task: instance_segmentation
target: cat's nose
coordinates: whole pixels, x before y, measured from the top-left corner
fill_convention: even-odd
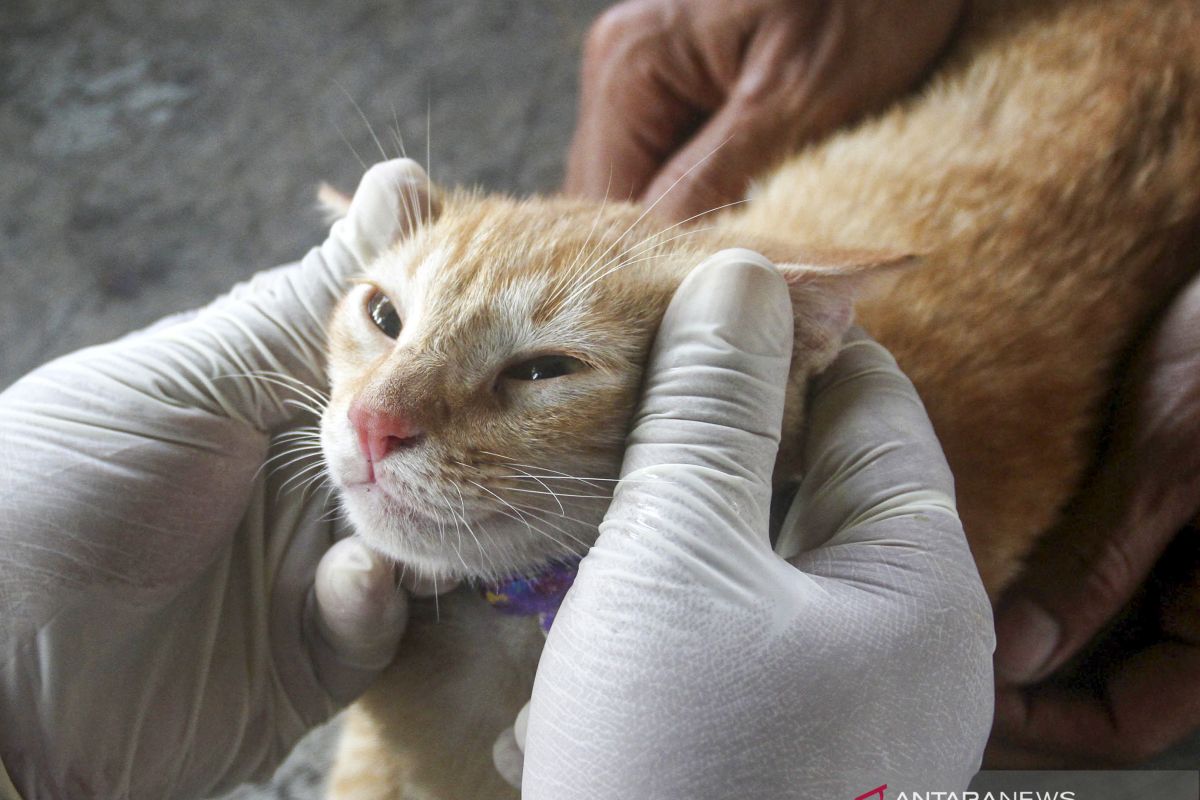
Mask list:
[[[348,417],[357,435],[361,451],[372,465],[394,451],[410,447],[418,443],[423,437],[423,431],[403,414],[385,411],[371,406],[356,399],[349,408]]]

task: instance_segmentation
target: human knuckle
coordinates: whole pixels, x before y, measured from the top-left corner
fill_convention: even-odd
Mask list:
[[[586,60],[593,62],[603,62],[614,58],[617,54],[627,50],[644,35],[656,17],[648,4],[642,0],[627,0],[608,8],[597,17],[590,26],[586,35],[584,50]]]
[[[1137,580],[1137,566],[1126,545],[1120,539],[1106,541],[1099,549],[1088,566],[1088,588],[1095,599],[1108,603],[1117,602],[1123,599]]]

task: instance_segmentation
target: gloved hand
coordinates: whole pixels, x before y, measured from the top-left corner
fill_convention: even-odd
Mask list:
[[[862,334],[851,336],[838,360],[815,384],[805,445],[806,471],[777,543],[791,558],[777,556],[768,541],[771,474],[778,442],[792,331],[791,310],[784,282],[762,258],[747,251],[724,251],[698,268],[679,289],[662,323],[613,504],[552,628],[537,673],[524,741],[524,798],[854,798],[887,783],[888,792],[964,788],[979,764],[992,717],[992,615],[954,508],[952,479],[921,402],[886,351]]]
[[[352,538],[334,544],[344,532],[323,494],[290,490],[316,474],[315,459],[279,458],[280,470],[263,469],[267,455],[314,439],[302,431],[272,446],[270,434],[297,426],[321,400],[324,324],[349,277],[395,239],[411,216],[403,212],[401,194],[426,177],[413,162],[393,160],[367,171],[348,215],[300,264],[263,273],[196,314],[51,362],[0,394],[0,721],[0,757],[25,798],[181,798],[202,796],[272,771],[299,737],[358,694],[393,657],[406,620],[406,596],[397,590],[393,569]]]

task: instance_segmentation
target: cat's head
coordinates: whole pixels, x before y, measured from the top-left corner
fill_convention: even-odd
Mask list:
[[[331,323],[329,362],[332,395],[321,422],[324,459],[353,525],[370,545],[426,574],[495,578],[527,570],[588,548],[605,511],[622,458],[627,427],[637,401],[643,367],[660,319],[676,287],[689,270],[716,250],[736,244],[755,247],[777,261],[782,257],[761,242],[733,241],[724,229],[654,224],[632,205],[591,203],[561,198],[514,200],[461,191],[439,192],[416,178],[406,190],[405,231],[390,251],[373,263],[340,304]],[[828,363],[849,320],[856,270],[785,266],[798,316],[793,374],[802,377]],[[794,428],[803,391],[792,391],[788,411]]]

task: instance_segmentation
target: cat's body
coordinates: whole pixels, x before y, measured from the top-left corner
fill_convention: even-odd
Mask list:
[[[1200,214],[1200,7],[1184,0],[991,0],[973,4],[954,48],[927,89],[878,118],[805,151],[771,174],[746,207],[725,215],[713,228],[671,240],[679,228],[637,246],[656,230],[627,206],[597,207],[561,199],[517,202],[454,194],[425,204],[426,218],[362,293],[347,302],[334,325],[334,401],[325,420],[332,471],[356,470],[354,438],[343,421],[352,401],[399,405],[431,438],[385,478],[431,486],[405,493],[407,528],[388,521],[389,507],[348,487],[348,507],[370,541],[432,569],[484,575],[534,565],[577,539],[589,541],[605,502],[587,497],[552,499],[542,488],[580,495],[604,493],[561,475],[603,478],[615,475],[625,423],[637,394],[637,371],[669,295],[687,269],[718,246],[753,246],[780,263],[807,257],[796,246],[868,248],[922,254],[922,262],[857,309],[861,323],[893,352],[922,394],[955,474],[959,508],[985,583],[994,596],[1016,572],[1037,537],[1054,523],[1092,460],[1116,373],[1131,344],[1196,264]],[[334,798],[499,797],[509,791],[491,769],[491,743],[527,698],[541,637],[531,621],[502,618],[467,591],[443,600],[440,623],[420,608],[397,664],[350,714],[331,789]],[[777,478],[783,483],[797,469],[790,446],[801,428],[804,382],[832,356],[844,321],[830,285],[802,274],[791,282],[798,317],[796,357]],[[362,325],[363,307],[379,291],[409,296],[399,339],[375,341]],[[586,369],[543,384],[507,377],[544,346],[584,362]],[[498,338],[489,315],[524,321]],[[489,549],[463,537],[484,535]]]

